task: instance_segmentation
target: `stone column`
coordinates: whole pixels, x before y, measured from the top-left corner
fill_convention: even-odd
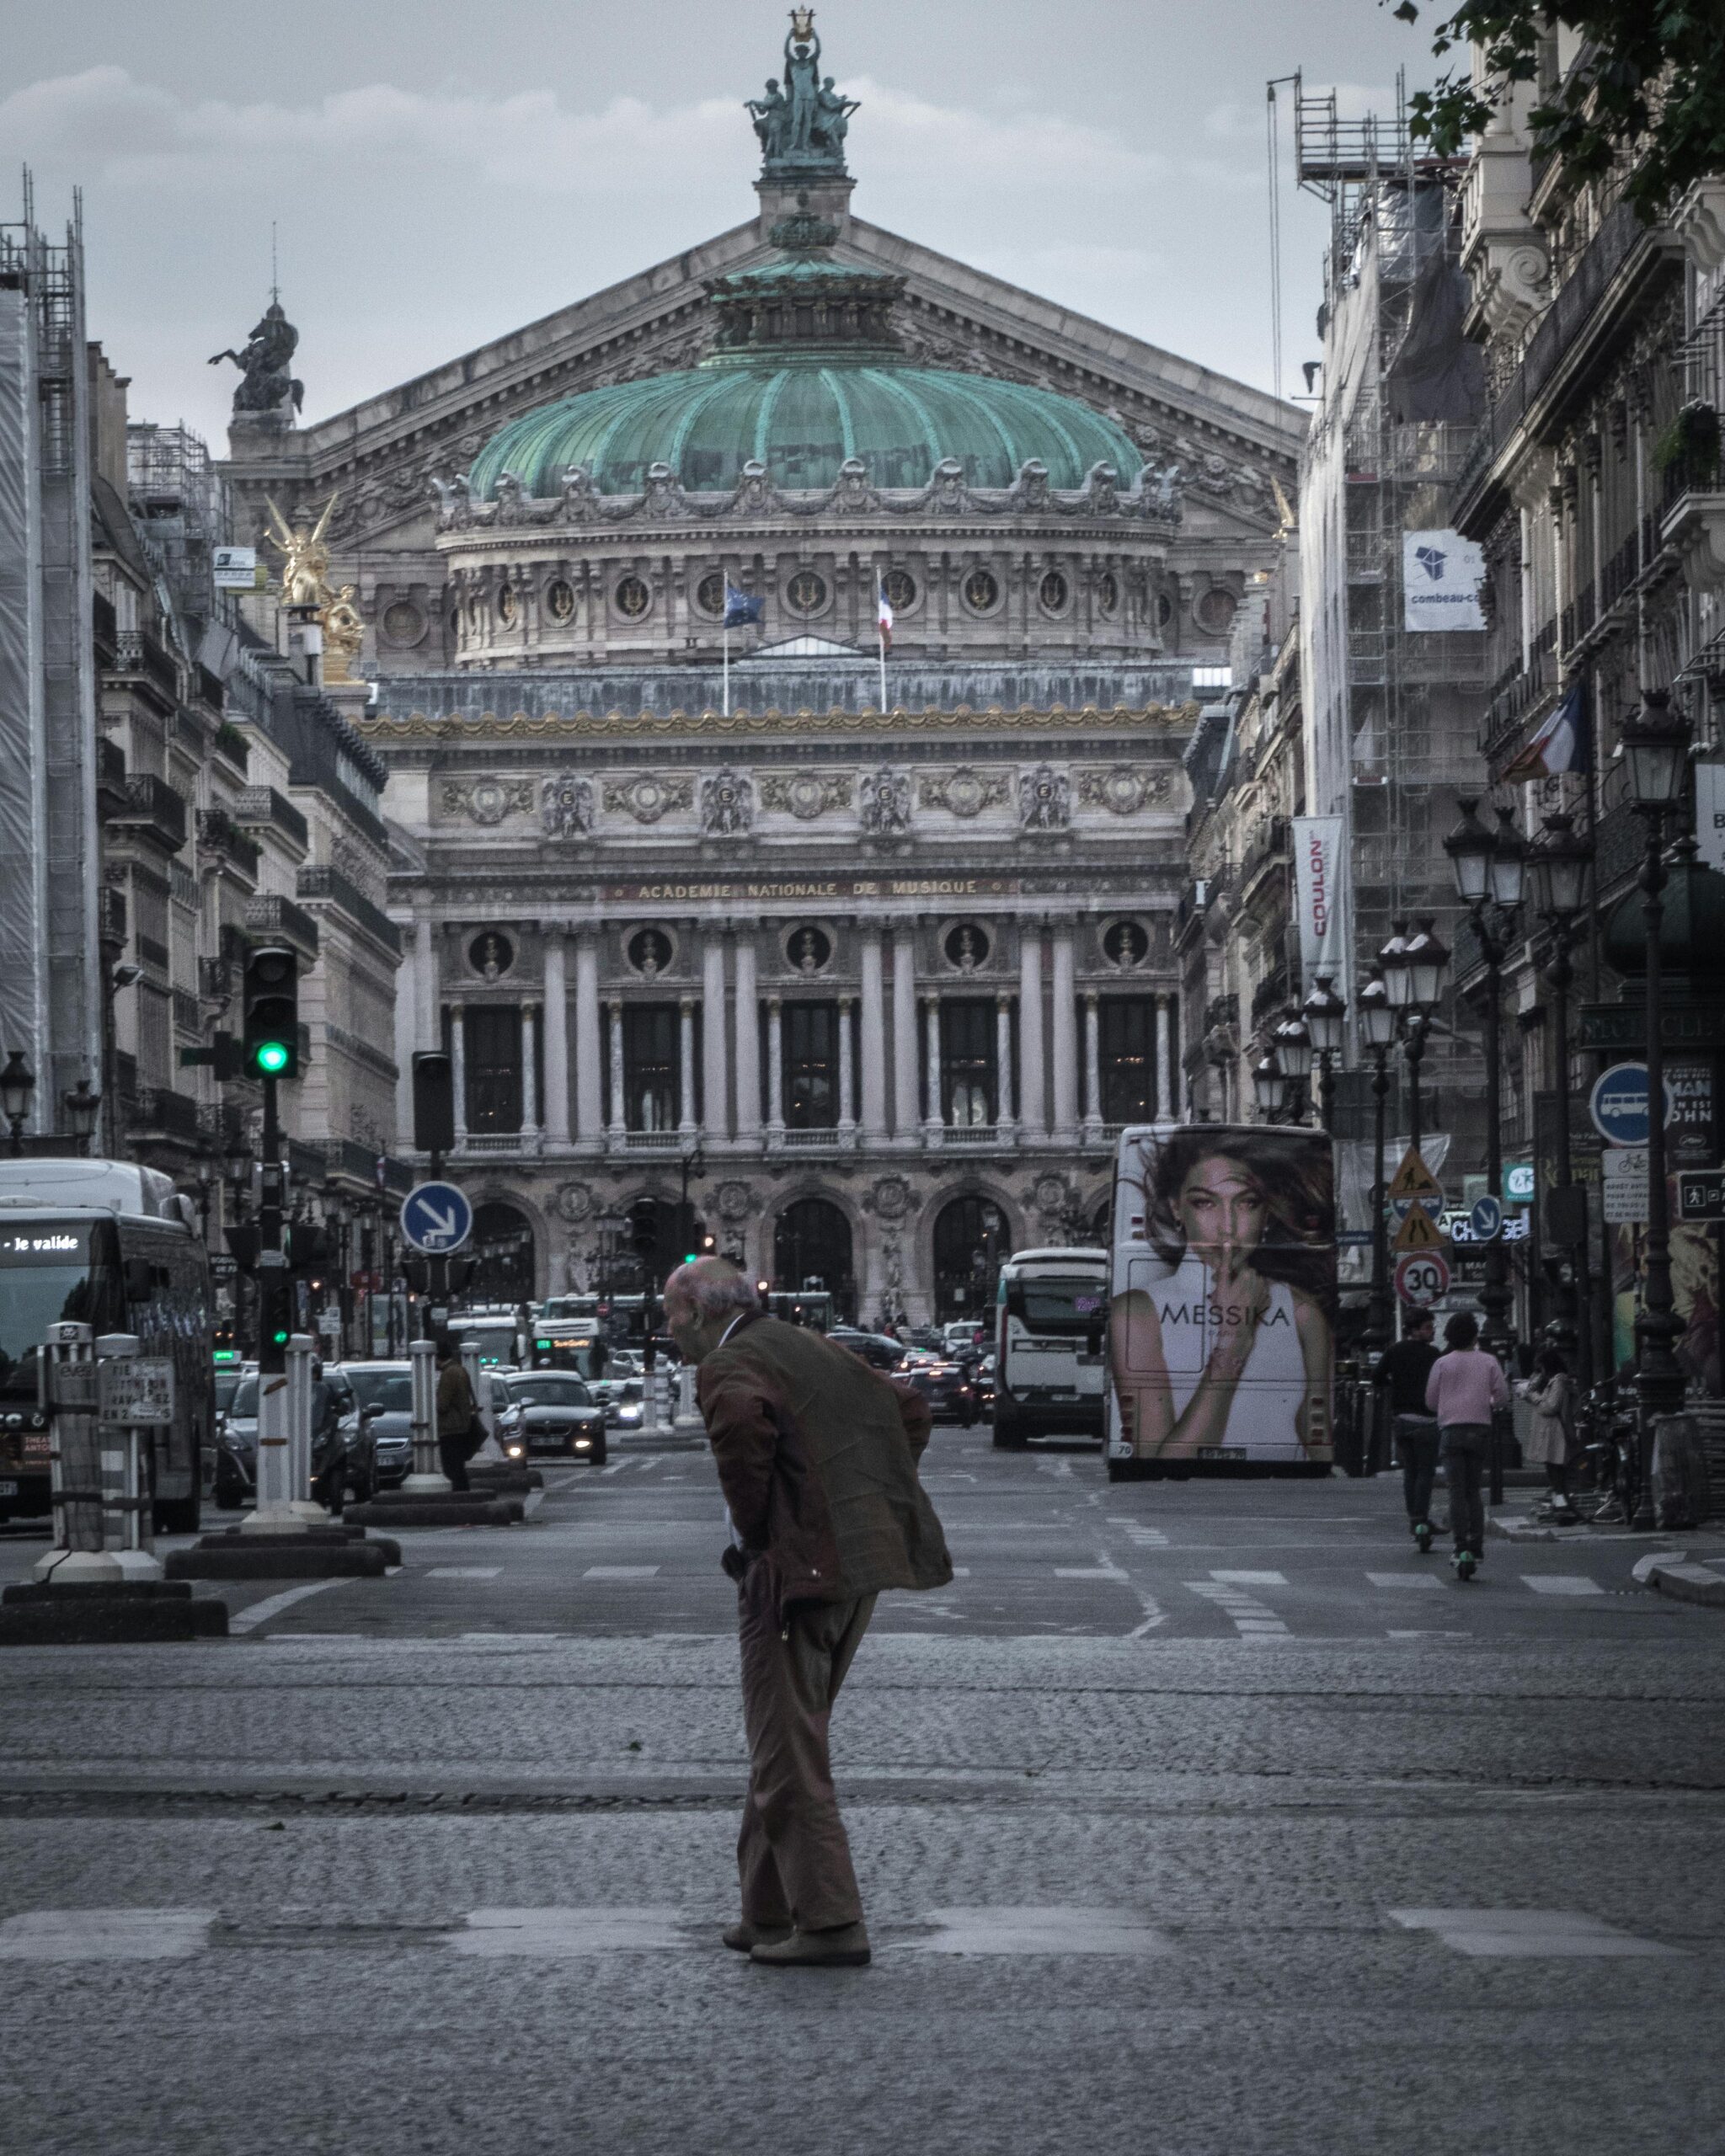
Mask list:
[[[996,995],[996,1126],[1003,1136],[1011,1136],[1014,1127],[1012,1060],[1012,1002],[1009,995],[1002,991]]]
[[[761,1081],[756,951],[752,928],[745,926],[739,931],[735,953],[734,1056],[737,1134],[740,1139],[756,1140],[761,1129]]]
[[[702,1041],[703,1128],[708,1139],[724,1139],[729,1134],[724,949],[722,929],[713,923],[703,931]]]
[[[1098,998],[1094,991],[1085,993],[1084,1033],[1084,1130],[1087,1139],[1099,1138],[1102,1126],[1100,1090]]]
[[[885,1024],[882,940],[879,928],[864,929],[861,947],[860,1049],[862,1097],[861,1122],[864,1142],[871,1145],[883,1141],[886,1132],[885,1097]]]
[[[1039,926],[1031,925],[1023,931],[1021,939],[1019,1012],[1019,1076],[1017,1104],[1021,1134],[1033,1140],[1046,1136],[1047,1126],[1042,982],[1042,934]]]
[[[570,1141],[565,932],[561,926],[553,926],[546,931],[544,952],[544,1123],[547,1143],[553,1147],[566,1147]]]
[[[1155,1027],[1156,1052],[1152,1112],[1158,1121],[1172,1120],[1178,1110],[1178,1093],[1174,1088],[1171,1059],[1171,1038],[1169,1021],[1170,997],[1159,994],[1155,999]]]
[[[622,1022],[622,1007],[620,1001],[613,1001],[608,1004],[611,1101],[610,1133],[613,1140],[620,1145],[626,1129]]]
[[[894,1108],[892,1129],[900,1143],[915,1144],[919,1129],[918,1093],[917,1005],[915,982],[915,931],[910,925],[900,925],[895,931],[893,992],[894,1031]]]
[[[535,1034],[539,1006],[526,1001],[521,1006],[522,1130],[524,1137],[531,1138],[538,1134],[540,1121]]]
[[[1053,1015],[1052,1100],[1053,1129],[1056,1137],[1069,1142],[1076,1139],[1077,1126],[1077,1060],[1072,929],[1068,923],[1055,926],[1053,936],[1052,974]]]
[[[392,1150],[404,1150],[414,1144],[412,1055],[420,1043],[420,1006],[418,944],[421,928],[417,921],[401,926],[405,958],[398,974],[394,1013],[393,1051],[397,1065],[396,1135]]]
[[[463,1146],[467,1135],[465,1006],[458,1001],[449,1005],[451,1023],[451,1085],[453,1098],[453,1119],[457,1148]]]
[[[577,1137],[585,1141],[598,1141],[603,1137],[601,1040],[596,945],[590,933],[579,936],[576,947],[575,1045],[575,1109]]]
[[[782,1009],[780,997],[774,995],[768,998],[768,1081],[767,1128],[771,1138],[781,1137],[783,1132]]]
[[[853,1059],[852,1031],[853,1003],[850,997],[840,996],[837,1009],[838,1041],[838,1130],[853,1140],[856,1129]]]
[[[441,1049],[437,952],[438,933],[427,906],[419,906],[415,911],[414,959],[417,977],[415,1046],[423,1050],[437,1050]]]
[[[938,996],[930,995],[924,998],[925,1014],[927,1099],[925,1127],[930,1145],[937,1145],[942,1122],[940,1009]]]
[[[680,999],[679,1015],[680,1134],[692,1135],[697,1129],[695,1106],[694,1009],[693,998],[686,995]]]

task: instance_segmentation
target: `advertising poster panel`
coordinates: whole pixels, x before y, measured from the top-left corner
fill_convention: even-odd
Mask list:
[[[1109,1454],[1115,1459],[1159,1462],[1322,1464],[1332,1458],[1332,1378],[1337,1285],[1332,1151],[1325,1133],[1291,1129],[1194,1124],[1130,1129],[1122,1134],[1117,1165],[1111,1288]]]

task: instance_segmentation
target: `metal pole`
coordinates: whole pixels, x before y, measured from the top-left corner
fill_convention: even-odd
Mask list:
[[[1573,1154],[1569,1112],[1569,1064],[1568,995],[1574,974],[1570,955],[1573,932],[1569,922],[1557,920],[1552,923],[1553,948],[1547,971],[1554,992],[1554,1050],[1557,1113],[1557,1187],[1567,1190],[1573,1182]],[[1569,1313],[1579,1320],[1576,1324],[1578,1386],[1586,1392],[1593,1384],[1593,1315],[1589,1285],[1588,1241],[1584,1223],[1582,1235],[1572,1246],[1571,1265],[1573,1274],[1569,1294]]]
[[[1685,1384],[1673,1350],[1683,1328],[1675,1314],[1671,1275],[1664,1122],[1664,1067],[1662,962],[1663,893],[1667,879],[1663,852],[1663,810],[1647,813],[1648,835],[1641,879],[1646,932],[1646,1063],[1648,1093],[1648,1214],[1642,1309],[1635,1324],[1638,1355],[1637,1390],[1640,1407],[1637,1506],[1632,1526],[1650,1530],[1655,1524],[1652,1493],[1652,1469],[1656,1422],[1681,1409]]]
[[[1411,1149],[1417,1154],[1420,1152],[1423,1136],[1420,1088],[1420,1065],[1423,1052],[1425,1018],[1423,1013],[1416,1011],[1409,1015],[1405,1054],[1410,1083],[1409,1124]]]
[[[291,1426],[286,1353],[290,1321],[290,1289],[286,1256],[281,1244],[287,1182],[282,1161],[277,1080],[264,1075],[259,1271],[259,1330],[255,1507],[241,1523],[242,1531],[275,1533],[304,1531],[307,1519],[294,1508]]]
[[[1386,1106],[1390,1084],[1386,1049],[1374,1049],[1375,1145],[1375,1171],[1371,1193],[1373,1249],[1368,1343],[1381,1355],[1391,1343],[1392,1315],[1390,1298],[1386,1168]]]
[[[420,1338],[410,1343],[413,1460],[413,1470],[402,1486],[406,1492],[417,1494],[446,1494],[452,1487],[441,1470],[437,1446],[435,1345],[430,1338]]]

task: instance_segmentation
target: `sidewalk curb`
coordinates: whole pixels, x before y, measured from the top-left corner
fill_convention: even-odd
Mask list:
[[[1625,1527],[1599,1529],[1586,1521],[1571,1528],[1534,1522],[1519,1514],[1505,1515],[1487,1510],[1486,1516],[1487,1534],[1516,1543],[1611,1544],[1631,1542],[1658,1542],[1668,1540],[1672,1530],[1633,1530]]]
[[[1641,1561],[1634,1569],[1634,1577],[1643,1585],[1670,1598],[1706,1607],[1725,1609],[1725,1575],[1707,1566],[1671,1554],[1659,1553]]]

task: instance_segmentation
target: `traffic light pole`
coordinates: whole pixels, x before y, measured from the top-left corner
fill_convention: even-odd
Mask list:
[[[266,1072],[260,1074],[264,1105],[261,1158],[261,1202],[259,1212],[259,1326],[255,1508],[241,1524],[243,1531],[274,1534],[306,1531],[313,1507],[295,1505],[286,1352],[291,1330],[288,1266],[282,1240],[286,1196],[276,1078]]]

